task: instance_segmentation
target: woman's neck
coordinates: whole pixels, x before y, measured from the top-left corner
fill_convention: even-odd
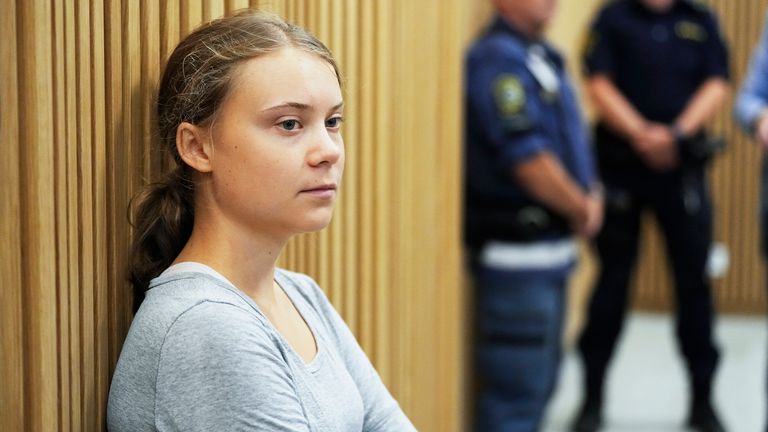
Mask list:
[[[274,274],[277,259],[288,239],[277,239],[251,232],[232,224],[222,223],[222,218],[216,218],[217,223],[213,223],[213,218],[209,219],[204,217],[196,218],[192,234],[174,263],[192,261],[204,264],[214,269],[232,282],[235,286],[260,304],[270,304],[275,302]]]

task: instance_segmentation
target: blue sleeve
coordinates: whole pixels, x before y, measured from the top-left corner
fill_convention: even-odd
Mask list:
[[[760,40],[759,45],[754,49],[747,75],[738,94],[735,106],[735,115],[737,120],[744,129],[751,132],[755,121],[760,113],[768,107],[768,15],[767,15]]]
[[[608,13],[605,8],[599,14],[592,24],[584,49],[583,56],[583,65],[586,76],[593,75],[601,73],[610,74],[615,71],[615,46],[616,38],[611,26],[611,20],[607,17]]]
[[[539,97],[536,82],[527,70],[523,60],[514,60],[498,52],[486,52],[469,58],[467,64],[466,91],[468,107],[467,128],[481,131],[485,138],[483,142],[491,146],[505,167],[511,167],[540,152],[547,147],[547,138],[541,129]]]
[[[715,15],[711,13],[706,16],[705,24],[707,33],[712,36],[707,38],[706,76],[708,78],[717,77],[721,77],[725,79],[729,79],[729,70],[728,51]]]

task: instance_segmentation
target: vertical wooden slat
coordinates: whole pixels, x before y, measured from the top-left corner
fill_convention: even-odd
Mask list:
[[[122,140],[123,160],[126,164],[128,177],[127,192],[128,196],[133,196],[143,183],[143,158],[144,142],[142,118],[142,105],[147,103],[141,99],[145,96],[141,93],[142,73],[141,63],[142,51],[141,39],[136,37],[143,31],[141,27],[141,13],[140,2],[134,1],[124,1],[123,6],[121,35],[123,42],[123,58],[126,62],[123,66],[123,116],[125,124],[124,133]],[[182,19],[182,29],[185,24]],[[188,2],[182,2],[183,6]]]
[[[225,2],[222,0],[205,0],[204,4],[203,19],[207,21],[219,18],[223,16],[225,12]]]
[[[376,346],[372,355],[382,379],[386,382],[390,382],[392,375],[391,315],[393,302],[391,289],[395,280],[394,274],[393,259],[389,251],[393,250],[390,229],[394,218],[392,189],[390,180],[393,170],[392,156],[388,145],[393,142],[394,135],[390,127],[393,116],[390,99],[393,89],[393,76],[391,56],[389,51],[393,30],[392,8],[389,2],[376,2],[375,7],[375,28],[374,53],[377,73],[375,83],[371,83],[375,93],[375,142],[373,158],[377,169],[375,173],[373,189],[376,193],[374,204],[373,241],[375,262],[374,269],[375,290],[373,294],[374,314],[374,333],[372,337],[376,339]]]
[[[39,54],[19,56],[18,87],[20,91],[19,110],[19,130],[24,132],[24,138],[19,140],[19,178],[23,187],[20,198],[21,258],[23,283],[22,302],[24,353],[25,414],[28,421],[26,428],[31,431],[45,431],[58,429],[57,403],[58,382],[55,372],[58,368],[56,349],[57,318],[56,295],[55,219],[53,179],[54,165],[53,152],[52,67],[52,41],[50,37],[52,29],[52,9],[48,1],[17,2],[19,15],[18,52]]]
[[[80,280],[81,270],[80,259],[79,226],[78,154],[77,135],[78,131],[77,108],[77,40],[76,36],[77,6],[75,2],[68,2],[64,10],[65,44],[66,59],[65,63],[66,139],[66,199],[69,281],[66,291],[69,299],[67,313],[70,344],[68,354],[69,370],[71,416],[70,423],[72,430],[83,430],[82,380],[83,370],[81,360],[81,352],[82,338],[80,330],[81,305],[80,298]]]
[[[123,98],[124,92],[123,73],[122,5],[120,0],[109,0],[105,6],[105,45],[107,54],[105,64],[107,80],[105,98],[107,118],[106,126],[107,144],[106,151],[108,200],[107,204],[109,241],[108,253],[109,261],[109,353],[110,376],[115,367],[120,350],[121,342],[125,336],[130,320],[130,292],[125,282],[124,264],[126,260],[128,230],[125,209],[127,204],[129,167],[123,163],[128,160],[123,138],[127,128],[124,115]]]
[[[460,145],[463,139],[462,105],[455,103],[441,103],[446,94],[462,95],[463,74],[460,67],[442,67],[441,65],[462,65],[462,51],[454,48],[461,45],[463,35],[457,30],[461,24],[461,1],[454,0],[443,4],[439,19],[439,34],[444,35],[439,46],[440,58],[437,67],[438,84],[436,98],[433,103],[438,106],[439,125],[452,124],[460,127],[437,127],[436,139],[433,143],[433,152],[438,155],[437,162],[438,171],[435,184],[438,200],[432,214],[435,220],[441,219],[443,234],[436,237],[431,249],[444,252],[435,254],[434,268],[438,269],[432,295],[441,299],[440,306],[435,308],[436,317],[431,326],[441,329],[438,347],[438,358],[451,359],[445,362],[439,362],[431,388],[441,388],[432,416],[438,422],[436,430],[464,430],[461,416],[442,416],[442,406],[461,406],[464,388],[462,384],[463,374],[457,376],[454,371],[464,369],[463,349],[466,324],[465,301],[461,287],[463,281],[457,271],[444,271],[440,269],[460,269],[462,264],[462,257],[458,252],[461,248],[461,194],[455,192],[462,190],[462,153]],[[452,151],[444,151],[445,143],[453,143]],[[441,380],[447,376],[453,376],[452,380]]]
[[[93,109],[91,71],[92,54],[91,50],[90,11],[89,2],[81,0],[76,2],[77,14],[76,20],[77,78],[77,131],[78,167],[77,181],[79,191],[78,214],[78,241],[80,245],[80,267],[82,272],[79,279],[80,311],[80,328],[81,348],[80,359],[83,372],[80,378],[82,384],[83,430],[96,430],[97,411],[96,402],[97,394],[95,368],[95,287],[93,276],[95,271],[93,234],[95,218],[93,206],[94,199],[93,192],[93,158],[92,119]]]
[[[143,173],[145,181],[151,181],[157,177],[163,159],[154,146],[153,131],[151,127],[153,93],[158,81],[158,71],[161,60],[159,40],[160,38],[157,32],[160,28],[159,12],[160,10],[158,2],[149,0],[141,0],[140,28],[144,29],[141,33],[141,79],[140,90],[141,99],[136,102],[140,105],[141,115],[141,133],[138,138],[143,145]]]
[[[180,38],[180,10],[179,3],[172,1],[162,3],[160,8],[161,22],[161,41],[160,45],[161,49],[160,55],[161,64],[164,64],[174,49]]]
[[[414,338],[407,332],[416,328],[414,303],[409,291],[414,280],[416,239],[412,235],[411,224],[418,218],[410,194],[413,185],[417,184],[414,176],[416,163],[409,147],[421,145],[415,135],[417,119],[419,124],[423,121],[413,105],[413,95],[419,94],[418,82],[412,79],[411,61],[416,61],[412,57],[398,56],[393,58],[396,70],[392,80],[396,83],[394,90],[399,111],[393,123],[401,132],[396,139],[398,144],[393,148],[393,156],[398,162],[391,178],[398,179],[395,196],[393,202],[397,209],[396,221],[394,225],[395,241],[393,248],[398,254],[398,282],[392,286],[395,299],[409,299],[400,303],[390,319],[398,325],[394,330],[394,364],[413,364],[414,360],[413,350]],[[409,53],[423,49],[420,44],[424,40],[418,39],[414,45],[410,45],[409,29],[416,25],[415,11],[412,2],[398,1],[393,4],[396,27],[392,50],[397,53],[404,49]],[[418,386],[405,368],[397,368],[397,374],[394,380],[400,402],[406,407],[414,404],[414,388]]]
[[[64,5],[54,3],[52,40],[54,45],[54,68],[53,72],[54,86],[53,98],[54,116],[54,141],[60,145],[55,146],[54,165],[55,191],[56,232],[57,278],[56,290],[57,300],[57,353],[59,361],[59,368],[57,372],[58,384],[58,423],[61,431],[71,431],[71,413],[73,405],[70,396],[70,369],[69,288],[68,224],[67,203],[67,159],[66,77],[65,71],[66,56],[64,35]]]
[[[181,2],[182,7],[181,8],[182,13],[181,20],[181,31],[182,35],[188,34],[202,22],[203,14],[203,7],[202,0],[189,0]]]
[[[374,62],[373,32],[364,30],[374,28],[373,5],[367,5],[360,8],[358,18],[359,24],[356,32],[359,36],[360,50],[360,76],[358,85],[359,91],[359,124],[368,126],[360,128],[356,142],[359,164],[359,175],[355,182],[361,192],[355,205],[359,208],[357,215],[358,229],[355,234],[358,238],[357,245],[359,252],[355,258],[360,269],[357,287],[359,298],[356,308],[359,312],[360,322],[358,336],[363,342],[363,346],[367,352],[373,354],[375,350],[373,335],[373,314],[374,273],[373,219],[375,190],[373,186],[373,180],[377,169],[386,167],[376,167],[373,153],[375,124],[374,119],[374,96],[376,69]]]
[[[250,6],[248,0],[226,0],[226,4],[225,8],[227,14],[231,14],[235,11],[247,8]]]
[[[91,118],[93,185],[94,228],[92,236],[94,255],[94,293],[95,349],[96,397],[95,401],[96,419],[96,430],[105,430],[106,420],[103,408],[106,404],[110,369],[109,365],[108,288],[107,174],[106,126],[107,120],[106,114],[104,12],[104,2],[90,2],[91,48],[91,97],[93,109]]]
[[[0,116],[0,140],[4,153],[0,161],[0,236],[3,240],[3,247],[0,255],[0,307],[0,380],[3,384],[0,394],[0,410],[4,413],[0,419],[0,429],[18,431],[26,429],[24,378],[25,377],[22,302],[23,297],[22,246],[22,238],[19,224],[21,219],[21,193],[22,189],[20,171],[21,156],[20,151],[19,118],[20,114],[18,78],[17,71],[24,72],[18,55],[16,22],[19,12],[14,1],[0,2],[0,27],[8,33],[0,41],[0,58],[6,59],[0,63],[0,76],[4,77],[0,85],[0,98],[3,102],[3,110]]]

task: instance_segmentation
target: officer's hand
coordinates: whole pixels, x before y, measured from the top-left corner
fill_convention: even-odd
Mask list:
[[[755,128],[755,137],[757,141],[761,146],[763,150],[768,151],[768,113],[760,116],[756,123]]]
[[[588,198],[588,215],[587,220],[580,235],[586,238],[592,238],[599,232],[603,224],[604,208],[604,201],[602,193],[591,193]]]
[[[589,239],[595,236],[599,231],[602,226],[603,218],[603,196],[602,191],[595,191],[583,196],[582,204],[579,212],[574,214],[570,222],[572,230],[576,235]]]
[[[672,169],[677,166],[678,160],[678,151],[674,136],[670,128],[664,125],[657,123],[649,123],[644,129],[634,140],[635,149],[648,166],[657,171],[667,171]]]

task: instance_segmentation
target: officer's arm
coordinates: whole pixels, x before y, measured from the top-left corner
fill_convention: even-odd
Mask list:
[[[522,188],[537,200],[567,219],[576,232],[582,232],[590,216],[590,202],[589,195],[584,192],[569,175],[554,155],[547,151],[540,151],[513,165],[512,174],[515,179]]]
[[[706,57],[701,71],[707,79],[700,85],[682,112],[677,118],[673,126],[679,135],[688,136],[698,133],[722,106],[728,94],[729,88],[728,81],[729,75],[728,52],[717,22],[716,16],[711,14],[703,21],[709,36],[706,40]]]
[[[706,123],[712,119],[718,110],[722,107],[729,90],[728,82],[723,77],[713,77],[704,82],[698,89],[675,122],[674,126],[678,132],[685,136],[690,136],[697,133],[703,128]]]
[[[634,107],[619,90],[608,76],[602,73],[598,73],[589,77],[587,81],[587,87],[593,102],[600,113],[603,120],[615,131],[623,135],[631,141],[634,141],[638,135],[640,135],[646,126],[646,120]]]

